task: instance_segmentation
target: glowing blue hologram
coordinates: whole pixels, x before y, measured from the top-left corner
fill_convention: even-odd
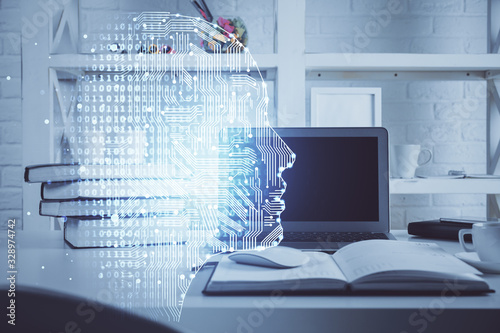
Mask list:
[[[149,171],[125,178],[133,188],[131,193],[153,193],[146,197],[130,195],[118,205],[109,205],[105,212],[116,228],[110,233],[103,233],[103,241],[112,234],[134,240],[126,244],[117,242],[115,246],[136,245],[120,249],[126,254],[119,261],[119,278],[112,283],[130,286],[128,299],[137,299],[141,293],[147,306],[158,309],[152,316],[166,316],[171,320],[178,320],[183,299],[192,275],[189,271],[198,267],[213,253],[231,250],[274,246],[283,239],[280,215],[284,208],[282,196],[286,188],[281,173],[294,164],[295,155],[269,124],[267,86],[250,52],[226,31],[203,20],[176,14],[148,12],[124,18],[121,30],[113,33],[124,36],[112,50],[122,50],[127,53],[93,57],[94,64],[80,79],[79,96],[73,126],[82,129],[69,138],[80,152],[75,161],[84,164],[142,165]],[[160,244],[148,249],[144,244]],[[156,185],[151,179],[160,179]],[[145,267],[146,272],[137,273]]]

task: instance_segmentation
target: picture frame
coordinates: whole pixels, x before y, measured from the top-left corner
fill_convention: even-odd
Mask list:
[[[311,90],[311,127],[378,127],[382,125],[381,106],[381,97],[382,89],[379,87],[358,88],[360,87],[313,87]]]

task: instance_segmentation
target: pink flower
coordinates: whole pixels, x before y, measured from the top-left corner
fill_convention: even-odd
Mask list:
[[[234,30],[235,29],[234,26],[232,26],[230,21],[225,19],[221,17],[219,17],[219,18],[217,21],[218,25],[222,28],[229,33],[232,33]],[[224,34],[227,35],[227,33]]]
[[[217,21],[218,24],[220,24],[218,25],[222,27],[227,24],[230,24],[229,20],[227,20],[221,17],[219,17]]]

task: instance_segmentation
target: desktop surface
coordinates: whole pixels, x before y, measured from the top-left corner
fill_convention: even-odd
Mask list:
[[[500,327],[500,275],[483,275],[491,287],[498,292],[489,295],[456,297],[440,296],[284,296],[278,293],[267,296],[206,296],[201,293],[210,273],[210,265],[206,265],[195,277],[185,297],[180,326],[195,332],[267,332],[287,331],[292,332],[315,331],[357,331],[362,332],[372,329],[377,331],[412,332],[466,331],[497,332]],[[58,231],[30,232],[18,231],[16,236],[18,271],[17,286],[35,286],[91,299],[110,292],[106,287],[107,277],[97,278],[100,268],[92,264],[98,260],[100,251],[108,251],[119,254],[120,249],[73,249],[64,243],[62,233]],[[434,242],[450,253],[462,252],[458,242],[429,240],[411,237],[404,231],[394,231],[394,235],[400,240]],[[153,310],[146,301],[126,310],[150,318]],[[111,305],[121,307],[120,299],[104,298]],[[155,320],[167,321],[166,317],[154,313]],[[0,261],[0,269],[7,272],[6,261]],[[6,249],[6,238],[1,238],[0,245]]]

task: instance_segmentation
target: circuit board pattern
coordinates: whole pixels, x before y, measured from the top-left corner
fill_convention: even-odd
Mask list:
[[[87,204],[98,204],[106,208],[105,218],[87,208],[82,215],[96,219],[83,222],[78,232],[94,235],[93,242],[121,249],[101,250],[99,278],[123,300],[123,308],[131,308],[139,304],[152,309],[151,317],[164,316],[178,321],[184,295],[198,267],[213,253],[230,250],[275,246],[283,239],[279,215],[285,208],[282,196],[287,186],[280,174],[292,166],[296,156],[269,125],[267,87],[250,52],[229,33],[204,20],[175,14],[147,12],[116,18],[113,24],[108,24],[109,33],[85,36],[107,46],[108,54],[89,55],[90,64],[78,80],[78,96],[66,131],[67,153],[73,163],[133,166],[142,165],[154,168],[155,172],[123,178],[127,185],[127,198],[119,197],[121,183],[109,179],[107,191],[114,194],[104,198],[87,200]]]

